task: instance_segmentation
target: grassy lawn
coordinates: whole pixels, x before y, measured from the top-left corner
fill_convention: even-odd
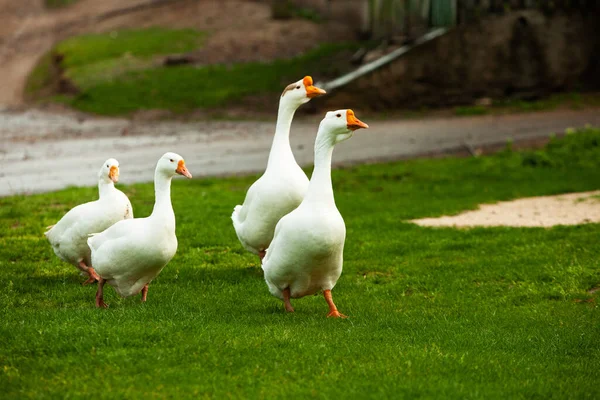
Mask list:
[[[44,4],[46,8],[53,9],[57,9],[61,8],[66,7],[77,2],[79,0],[44,0]]]
[[[63,66],[68,69],[92,65],[97,62],[119,58],[127,55],[135,57],[148,57],[161,54],[180,53],[193,50],[201,45],[204,36],[201,32],[190,29],[182,29],[146,28],[148,29],[118,31],[102,34],[92,34],[74,37],[66,40],[56,46],[56,51],[64,56]]]
[[[158,67],[129,72],[115,79],[99,83],[81,93],[70,101],[71,105],[84,111],[107,115],[125,114],[142,109],[164,109],[180,112],[191,111],[196,108],[206,108],[222,106],[240,100],[246,96],[257,96],[267,94],[279,94],[285,85],[312,71],[317,76],[322,76],[328,70],[336,67],[322,61],[341,51],[345,51],[354,45],[333,45],[323,45],[302,56],[286,60],[278,60],[268,63],[244,63],[229,65],[194,66]]]
[[[496,114],[544,111],[554,110],[560,107],[569,108],[575,110],[582,109],[588,107],[600,107],[600,93],[586,93],[570,92],[568,93],[561,93],[553,94],[545,98],[529,101],[512,99],[498,100],[494,101],[490,106],[477,105],[471,106],[462,106],[454,108],[454,114],[458,116],[464,116]]]
[[[155,27],[153,28],[115,31],[99,34],[90,34],[73,37],[60,42],[40,60],[29,76],[26,88],[27,95],[34,99],[46,99],[56,93],[57,79],[66,78],[82,93],[98,84],[116,79],[120,76],[132,71],[153,68],[156,63],[155,59],[159,56],[184,53],[202,47],[206,34],[192,29],[168,29]],[[73,98],[67,97],[59,99],[69,103]]]
[[[255,257],[241,249],[228,217],[256,176],[224,179],[175,180],[172,190],[179,242],[178,254],[150,287],[147,304],[141,304],[138,298],[120,299],[109,286],[105,292],[109,310],[94,309],[95,287],[82,287],[76,269],[59,261],[42,235],[45,226],[56,222],[71,206],[96,198],[96,188],[72,188],[49,194],[0,198],[0,386],[3,398],[178,398],[182,397],[345,398],[595,398],[600,377],[600,316],[597,303],[600,283],[600,224],[551,228],[481,228],[468,230],[423,228],[403,221],[413,218],[460,212],[485,202],[600,188],[600,130],[589,129],[552,142],[543,150],[520,152],[506,151],[487,157],[419,160],[346,168],[332,172],[336,200],[347,226],[344,272],[333,293],[340,311],[350,316],[347,320],[326,320],[327,306],[321,296],[295,300],[295,314],[286,314],[280,301],[270,296]],[[152,184],[125,185],[138,217],[149,215],[153,204]]]
[[[267,94],[279,94],[287,84],[307,74],[312,74],[316,77],[337,76],[340,66],[334,61],[340,54],[357,49],[360,44],[324,44],[301,56],[264,63],[243,63],[228,65],[183,65],[166,67],[157,62],[157,56],[185,53],[201,47],[206,34],[192,30],[171,30],[160,28],[143,29],[73,37],[60,43],[40,61],[29,77],[26,90],[29,98],[39,100],[63,102],[83,111],[104,115],[121,115],[140,110],[157,109],[185,112],[195,109],[223,106],[240,100],[247,96],[259,96]],[[56,85],[59,74],[70,81],[77,90],[77,94],[56,96],[56,90],[47,90]],[[53,61],[57,56],[61,59],[59,69]]]

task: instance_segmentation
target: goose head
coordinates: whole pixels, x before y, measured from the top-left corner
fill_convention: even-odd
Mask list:
[[[98,175],[99,180],[104,183],[117,183],[119,178],[119,163],[115,158],[110,158],[106,160],[100,169]]]
[[[168,178],[171,178],[177,174],[182,175],[188,178],[192,178],[192,174],[188,171],[185,165],[184,159],[179,155],[175,153],[171,152],[167,152],[160,158],[157,164],[156,168],[156,172],[161,174]]]
[[[320,124],[320,131],[323,131],[329,138],[333,139],[333,143],[337,143],[350,138],[357,129],[365,129],[369,127],[367,124],[359,120],[351,109],[341,110],[327,112]]]
[[[281,102],[285,102],[296,106],[297,107],[307,102],[311,99],[325,94],[326,91],[313,85],[312,77],[306,75],[304,78],[287,86],[284,90],[281,96]]]

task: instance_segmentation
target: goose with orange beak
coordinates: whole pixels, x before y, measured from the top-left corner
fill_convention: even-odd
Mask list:
[[[308,178],[295,159],[290,144],[289,136],[291,123],[296,110],[311,99],[325,94],[325,91],[314,86],[311,76],[307,76],[302,79],[287,86],[281,95],[276,128],[265,172],[259,179],[250,186],[242,205],[237,205],[234,209],[232,216],[233,225],[240,242],[247,250],[259,256],[261,261],[273,237],[275,226],[279,219],[297,207],[303,199],[308,187]]]
[[[181,156],[175,153],[166,153],[157,162],[154,181],[155,191],[155,203],[153,211],[149,217],[132,219],[119,222],[102,232],[90,236],[87,242],[91,251],[91,260],[99,279],[99,283],[96,298],[96,307],[107,307],[103,297],[103,288],[105,283],[110,284],[123,298],[142,292],[142,301],[146,301],[149,284],[168,263],[177,251],[177,238],[175,232],[175,217],[171,202],[171,179],[178,174],[189,178],[193,178]]]
[[[73,265],[89,278],[84,284],[89,284],[99,279],[91,264],[91,253],[87,243],[88,235],[94,232],[102,231],[121,220],[133,218],[133,212],[131,204],[126,195],[113,185],[119,180],[119,163],[113,157],[104,162],[98,173],[98,183],[99,199],[94,201],[79,205],[70,210],[54,225],[48,227],[45,235],[52,247],[54,252],[60,259]]]
[[[297,298],[322,292],[329,307],[328,317],[346,317],[337,310],[333,301],[331,291],[341,275],[343,263],[343,252],[346,231],[344,221],[335,204],[331,178],[331,164],[334,145],[348,139],[359,129],[365,129],[369,126],[358,119],[352,110],[340,110],[327,113],[324,119],[320,123],[315,144],[315,160],[314,169],[306,195],[299,206],[280,220],[275,229],[274,237],[263,260],[262,266],[266,282],[271,293],[283,301],[286,311],[294,312],[290,299]]]

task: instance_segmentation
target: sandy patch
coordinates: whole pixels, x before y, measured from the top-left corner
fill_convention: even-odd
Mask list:
[[[549,227],[557,225],[573,225],[600,222],[600,190],[588,192],[572,193],[559,195],[527,198],[493,204],[484,204],[477,210],[469,211],[453,216],[444,216],[437,218],[425,218],[410,221],[422,226],[452,226],[459,227],[492,226],[535,227]]]

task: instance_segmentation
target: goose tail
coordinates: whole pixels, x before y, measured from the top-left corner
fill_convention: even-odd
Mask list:
[[[55,225],[51,225],[46,227],[46,231],[44,232],[44,236],[48,239],[50,240],[51,236],[51,232]]]
[[[243,221],[240,221],[240,213],[242,209],[243,205],[236,205],[231,216],[234,226],[236,230],[236,232],[241,225]]]
[[[92,252],[98,249],[96,247],[94,244],[94,239],[97,234],[98,236],[98,233],[90,233],[92,234],[88,234],[87,244]]]
[[[244,223],[242,219],[240,214],[243,208],[243,205],[236,205],[233,212],[231,218],[233,222],[234,229],[239,240],[243,247],[247,250],[255,254],[259,254],[258,250],[255,249],[248,245],[244,238]]]

